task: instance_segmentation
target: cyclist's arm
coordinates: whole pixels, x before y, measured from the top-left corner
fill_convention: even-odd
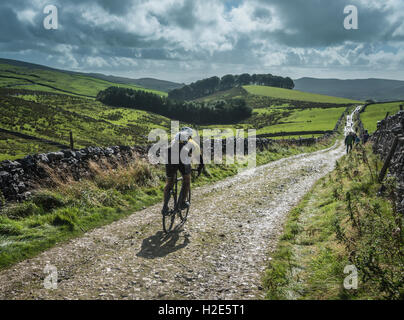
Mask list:
[[[199,156],[199,160],[198,163],[199,163],[197,171],[198,171],[198,176],[200,175],[204,167],[204,165],[202,153],[200,147],[194,140],[190,139],[189,141],[193,146],[192,156],[195,161]]]

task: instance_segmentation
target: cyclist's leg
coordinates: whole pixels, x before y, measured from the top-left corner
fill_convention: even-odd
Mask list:
[[[189,193],[191,181],[191,167],[190,163],[189,165],[179,164],[179,169],[182,175],[183,179],[180,195],[181,198],[179,200],[181,201],[180,204],[181,209],[186,209],[184,208],[189,207],[189,203],[186,200],[186,195]]]
[[[166,184],[164,190],[164,201],[162,213],[163,212],[164,214],[167,210],[170,193],[174,183],[175,174],[177,170],[177,166],[176,165],[166,164]]]

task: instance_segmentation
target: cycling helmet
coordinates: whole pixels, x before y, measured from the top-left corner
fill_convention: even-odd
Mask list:
[[[184,127],[179,130],[181,131],[177,133],[175,137],[175,141],[183,142],[187,142],[193,135],[193,129],[192,129],[188,127]]]

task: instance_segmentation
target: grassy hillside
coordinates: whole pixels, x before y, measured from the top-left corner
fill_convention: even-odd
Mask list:
[[[397,113],[400,109],[400,105],[404,105],[404,101],[402,102],[387,103],[379,104],[374,104],[367,106],[364,112],[360,114],[360,117],[365,129],[370,133],[373,133],[377,128],[377,122],[384,119],[388,111],[390,115]]]
[[[321,109],[322,108],[298,109],[290,109],[280,106],[271,106],[273,107],[254,109],[251,117],[235,125],[222,125],[202,126],[199,128],[211,129],[215,128],[228,129],[256,129],[257,135],[264,134],[284,132],[313,131],[326,131],[333,130],[338,120],[346,108],[345,107]],[[298,136],[312,136],[312,134],[305,135],[300,133]],[[292,136],[287,134],[284,136]]]
[[[142,88],[135,85],[127,84],[118,85],[106,80],[25,63],[9,65],[0,62],[0,87],[18,90],[14,95],[0,93],[0,127],[12,132],[0,133],[0,160],[18,158],[30,153],[53,151],[55,147],[39,141],[29,140],[12,134],[16,132],[69,146],[69,131],[73,132],[76,148],[94,145],[102,146],[111,145],[129,145],[145,143],[148,132],[154,128],[170,128],[170,119],[143,111],[109,107],[92,99],[99,91],[111,86],[118,86],[152,92],[163,96],[167,93]],[[197,100],[213,102],[216,100],[245,99],[246,103],[254,109],[251,117],[241,122],[228,125],[216,125],[194,126],[201,131],[206,128],[225,129],[256,129],[258,134],[282,133],[287,137],[293,137],[293,132],[299,132],[297,136],[306,137],[321,135],[310,131],[324,131],[333,130],[337,121],[348,105],[355,101],[265,86],[245,86],[214,94]],[[18,89],[29,90],[22,94]]]
[[[165,96],[167,95],[167,93],[159,91],[147,89],[135,85],[119,84],[96,78],[78,74],[74,74],[50,69],[37,69],[20,66],[15,66],[7,64],[0,64],[0,87],[16,88],[21,89],[39,90],[49,92],[64,93],[88,96],[89,97],[95,97],[99,91],[107,88],[111,86],[116,86],[151,92]]]
[[[254,109],[251,117],[236,124],[232,125],[210,126],[203,126],[200,128],[245,129],[256,129],[258,135],[264,134],[283,133],[285,138],[297,137],[286,133],[295,132],[299,132],[298,136],[305,137],[319,136],[319,134],[308,133],[308,134],[301,133],[301,131],[326,131],[333,130],[339,118],[347,107],[358,103],[352,100],[312,94],[292,90],[261,86],[245,86],[243,87],[236,87],[226,91],[222,91],[196,100],[199,101],[210,101],[222,99],[226,100],[231,99],[245,99],[248,105]]]
[[[322,109],[318,108],[299,110],[300,109],[291,110],[289,114],[281,119],[277,124],[260,128],[259,133],[271,133],[283,131],[287,132],[290,131],[306,131],[329,130],[333,130],[337,121],[346,108],[342,107],[340,108],[334,108]],[[273,112],[272,110],[264,109],[256,109],[257,118],[261,117],[265,118],[267,114]]]
[[[0,132],[0,161],[5,160],[15,159],[22,158],[28,154],[41,153],[47,152],[56,151],[60,148],[44,143],[27,139],[22,138],[14,135]]]
[[[142,111],[109,107],[91,99],[58,94],[51,95],[32,94],[28,95],[10,96],[0,95],[0,128],[29,135],[34,137],[46,139],[63,144],[69,145],[69,131],[73,132],[76,148],[90,146],[131,145],[144,143],[150,130],[154,128],[170,128],[170,120],[164,117]],[[24,143],[24,139],[18,138],[8,134],[0,133],[0,160],[17,158],[27,154],[54,150],[55,147],[33,141]]]
[[[268,96],[273,98],[285,100],[306,101],[310,102],[323,103],[348,104],[357,103],[361,102],[349,99],[335,97],[316,94],[294,90],[285,89],[265,86],[255,86],[251,85],[249,86],[243,86],[249,93],[256,95]]]

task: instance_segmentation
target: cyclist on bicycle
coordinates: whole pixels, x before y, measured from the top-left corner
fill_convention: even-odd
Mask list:
[[[191,177],[191,168],[192,158],[195,159],[199,156],[200,162],[198,169],[198,175],[202,172],[204,165],[199,145],[192,139],[193,131],[190,127],[183,127],[176,135],[168,149],[168,162],[166,165],[166,175],[167,179],[164,191],[164,205],[162,210],[162,214],[166,214],[168,210],[168,202],[170,194],[170,191],[173,186],[177,171],[179,170],[183,178],[182,188],[180,192],[179,209],[183,210],[189,207],[188,201],[185,201],[186,197],[181,195],[187,195],[190,189]],[[177,153],[172,157],[173,152]]]

